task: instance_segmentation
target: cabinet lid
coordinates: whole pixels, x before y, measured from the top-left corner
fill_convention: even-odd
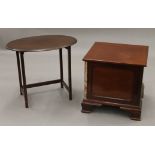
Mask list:
[[[99,42],[95,42],[94,44],[88,52],[83,59],[85,61],[90,61],[108,63],[125,64],[131,65],[146,66],[147,64],[148,50],[148,46],[138,45],[120,44],[113,43]]]

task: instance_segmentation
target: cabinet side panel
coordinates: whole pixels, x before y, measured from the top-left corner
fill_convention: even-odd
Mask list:
[[[85,62],[84,65],[84,97],[86,100],[87,96],[87,62]]]

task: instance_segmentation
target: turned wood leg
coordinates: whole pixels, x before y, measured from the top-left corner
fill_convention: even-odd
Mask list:
[[[130,118],[131,120],[135,120],[140,121],[141,119],[141,111],[130,111]]]
[[[86,113],[90,113],[94,110],[94,106],[86,104],[81,104],[82,108],[81,112]]]

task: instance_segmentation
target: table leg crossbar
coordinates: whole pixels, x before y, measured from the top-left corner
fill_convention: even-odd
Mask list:
[[[64,81],[62,82],[64,87],[69,91],[69,87]]]
[[[61,82],[61,79],[57,79],[57,80],[48,81],[35,83],[31,84],[27,84],[26,87],[26,88],[30,88],[42,86],[47,85],[59,83]]]
[[[28,108],[28,101],[27,92],[27,88],[31,88],[36,87],[47,85],[59,83],[61,84],[61,88],[65,87],[66,89],[69,93],[69,100],[72,100],[72,89],[71,72],[71,47],[66,47],[66,48],[68,52],[68,86],[65,81],[64,83],[63,76],[63,62],[62,53],[62,49],[59,49],[60,66],[60,79],[53,80],[49,81],[35,83],[31,84],[27,84],[26,81],[25,67],[24,60],[24,52],[16,52],[17,61],[18,73],[19,78],[20,92],[21,95],[24,95],[25,101],[25,107]]]

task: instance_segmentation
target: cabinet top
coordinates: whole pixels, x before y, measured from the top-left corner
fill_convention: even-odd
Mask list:
[[[113,43],[99,42],[95,42],[94,44],[88,52],[83,59],[85,61],[101,62],[106,63],[124,64],[132,65],[145,66],[147,65],[148,50],[148,46],[138,45],[120,44]]]

